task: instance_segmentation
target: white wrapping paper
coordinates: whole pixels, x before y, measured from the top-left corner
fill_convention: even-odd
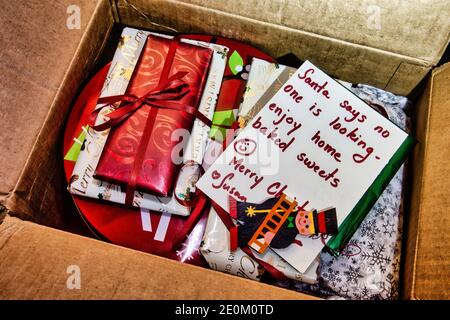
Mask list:
[[[72,194],[109,201],[121,204],[125,204],[125,193],[120,186],[92,178],[93,174],[99,160],[110,130],[99,132],[89,129],[84,143],[85,147],[80,153],[74,168],[69,190]],[[137,61],[145,43],[146,36],[150,33],[130,28],[125,28],[122,34],[122,40],[117,49],[102,92],[101,97],[124,94]],[[192,40],[182,39],[182,41],[200,46],[211,48],[214,52],[204,92],[198,109],[211,119],[215,106],[226,64],[226,54],[228,50],[226,47]],[[136,191],[132,205],[145,209],[185,216],[190,215],[190,208],[183,205],[174,197],[160,197]],[[207,129],[197,119],[194,123],[193,132],[188,143],[188,150],[201,150],[196,153],[188,152],[186,160],[202,160],[207,137]],[[186,170],[182,168],[175,189],[179,196],[183,195],[186,190],[194,191],[188,187],[194,184],[197,177],[189,175],[198,171]],[[106,114],[111,110],[104,108],[100,113],[95,124],[104,123]],[[123,72],[117,72],[116,66],[121,66]]]

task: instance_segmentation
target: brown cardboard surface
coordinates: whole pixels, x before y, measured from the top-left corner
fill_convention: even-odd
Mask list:
[[[173,261],[56,230],[7,216],[0,227],[0,299],[133,299],[243,299],[247,300],[264,299],[315,299],[310,296],[210,270]],[[67,283],[78,283],[72,281],[76,271],[70,266],[78,266],[80,289],[68,289]]]
[[[368,84],[387,89],[394,93],[406,95],[415,87],[442,55],[449,41],[450,2],[434,0],[432,4],[391,1],[296,1],[292,0],[278,1],[253,1],[163,0],[117,0],[118,16],[122,23],[139,27],[146,27],[183,32],[200,32],[214,34],[242,40],[256,46],[274,56],[279,56],[292,52],[303,60],[309,59],[329,73],[343,80]],[[371,9],[375,5],[380,11],[380,29],[369,29]]]
[[[8,151],[1,154],[0,179],[0,193],[4,195],[12,190],[19,177],[20,171],[43,123],[53,99],[61,83],[80,40],[88,24],[90,16],[95,8],[96,1],[90,0],[83,0],[75,2],[81,10],[81,28],[69,30],[65,24],[68,17],[67,8],[74,1],[62,0],[48,2],[36,1],[19,2],[3,1],[0,13],[0,27],[2,31],[0,35],[0,68],[2,76],[0,80],[0,97],[2,102],[0,106],[0,112],[2,124],[2,135],[0,141],[0,149]]]
[[[265,22],[274,23],[294,29],[302,30],[319,35],[327,37],[420,59],[434,66],[438,61],[446,47],[450,28],[450,2],[444,0],[436,1],[403,1],[381,0],[351,1],[333,0],[273,0],[269,1],[253,0],[179,0],[177,1],[222,11]],[[265,10],[260,10],[263,5]]]
[[[416,150],[414,168],[415,175],[408,233],[404,275],[405,291],[405,297],[415,299],[450,299],[450,252],[449,248],[450,238],[450,216],[447,211],[450,207],[449,182],[450,169],[449,165],[450,153],[450,115],[448,111],[450,107],[450,91],[448,90],[450,82],[450,63],[434,70],[428,85],[427,89],[418,105],[418,115],[417,130],[420,144]]]
[[[0,150],[7,150],[0,155],[0,202],[8,212],[14,212],[18,216],[54,226],[60,225],[60,201],[56,201],[61,192],[62,180],[62,166],[61,149],[59,137],[74,94],[94,64],[112,24],[112,11],[107,1],[101,1],[96,11],[96,1],[86,0],[76,2],[81,11],[81,29],[70,30],[66,28],[67,8],[73,2],[64,0],[47,3],[35,1],[5,4],[1,21],[2,35],[12,33],[16,35],[10,39],[3,38],[1,45],[7,49],[1,51],[0,68],[4,75],[1,79],[2,84],[0,88],[2,127],[0,138]]]

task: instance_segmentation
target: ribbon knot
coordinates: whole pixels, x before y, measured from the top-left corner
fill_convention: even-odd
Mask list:
[[[159,84],[154,88],[149,90],[146,94],[140,97],[130,94],[119,95],[100,98],[97,103],[104,105],[94,110],[91,114],[90,120],[92,128],[97,131],[103,131],[118,125],[125,120],[140,108],[146,105],[151,107],[176,110],[185,112],[192,115],[196,114],[197,109],[187,105],[182,104],[175,101],[180,99],[189,92],[189,85],[182,79],[188,72],[178,72],[165,81]],[[108,120],[95,126],[95,121],[100,111],[107,107],[113,107],[116,102],[122,102],[115,110],[107,114]]]
[[[92,128],[97,131],[103,131],[118,125],[128,118],[138,109],[146,105],[150,107],[150,111],[148,115],[141,139],[138,145],[132,170],[126,188],[125,205],[133,205],[134,194],[141,166],[143,162],[148,141],[150,141],[152,129],[159,109],[170,109],[179,111],[195,117],[211,128],[212,121],[198,110],[196,107],[186,105],[176,101],[180,99],[189,92],[189,85],[182,79],[188,72],[178,72],[168,77],[180,39],[176,37],[172,40],[163,68],[158,85],[141,97],[129,94],[120,95],[100,98],[96,103],[105,105],[95,109],[91,114],[89,121]],[[119,106],[114,110],[107,114],[108,120],[98,125],[94,125],[100,111],[106,107],[113,107],[116,102],[120,102]],[[229,135],[230,139],[238,125],[234,122],[227,137],[224,141],[224,149]],[[217,125],[220,127],[230,128],[230,126]]]

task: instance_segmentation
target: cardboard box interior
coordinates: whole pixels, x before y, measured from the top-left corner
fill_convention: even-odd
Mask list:
[[[86,80],[104,62],[108,40],[118,36],[116,23],[160,31],[210,33],[234,38],[250,43],[274,56],[292,52],[302,59],[309,59],[329,73],[347,81],[371,84],[401,94],[409,94],[438,61],[448,43],[448,5],[443,2],[432,8],[412,6],[396,16],[388,15],[388,23],[405,18],[405,27],[412,24],[407,14],[423,14],[421,25],[440,25],[421,33],[411,29],[399,40],[389,28],[381,32],[383,41],[376,37],[358,38],[347,25],[331,34],[321,27],[322,23],[312,23],[315,7],[302,6],[310,21],[300,21],[292,14],[295,1],[273,1],[261,16],[257,15],[251,1],[242,8],[237,7],[238,1],[228,1],[229,6],[225,8],[220,1],[161,1],[101,0],[94,6],[94,1],[83,2],[83,10],[90,20],[82,27],[83,31],[69,43],[80,43],[61,53],[62,64],[49,79],[48,86],[30,91],[35,95],[44,90],[43,97],[30,94],[21,100],[15,97],[9,102],[18,102],[19,107],[14,116],[16,125],[23,129],[19,134],[8,126],[2,135],[16,148],[24,138],[25,147],[14,164],[14,154],[3,155],[0,186],[3,222],[0,227],[0,298],[250,298],[313,298],[306,295],[175,262],[56,230],[60,229],[86,235],[90,234],[80,222],[66,191],[62,168],[62,136],[71,104]],[[405,207],[405,229],[401,294],[404,299],[450,298],[450,254],[448,249],[450,218],[446,213],[450,200],[446,194],[449,169],[445,164],[450,155],[448,122],[449,96],[445,89],[450,83],[450,66],[446,65],[433,72],[413,114],[415,134],[419,142],[409,169],[410,182]],[[83,290],[68,290],[66,268],[72,264],[79,265],[85,274]],[[17,94],[39,81],[28,83],[20,67],[11,76],[22,87],[2,89],[2,96],[8,89]],[[32,53],[45,57],[41,65],[32,65],[29,70],[37,70],[36,79],[45,75],[46,68],[57,56],[46,56],[42,51]],[[23,117],[33,110],[37,125],[27,126]],[[330,11],[322,7],[322,21],[331,21]],[[352,10],[335,2],[333,9],[343,10],[343,16]],[[30,107],[35,99],[49,102],[40,104],[35,111]],[[67,36],[67,31],[54,35],[56,42]],[[59,0],[55,6],[69,5],[69,1]],[[239,290],[222,290],[224,283]],[[422,40],[412,45],[409,39]],[[364,23],[355,19],[352,25]],[[428,36],[434,36],[435,41],[429,41]],[[443,9],[444,15],[435,15]],[[243,11],[244,17],[235,13]]]

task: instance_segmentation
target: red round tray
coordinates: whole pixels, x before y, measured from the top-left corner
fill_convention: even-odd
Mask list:
[[[198,265],[206,265],[198,250],[206,224],[208,209],[206,209],[202,216],[180,248],[175,252],[168,250],[167,241],[174,235],[181,231],[185,222],[188,217],[184,217],[151,212],[134,208],[129,208],[115,204],[77,196],[73,196],[74,202],[84,220],[94,233],[115,244],[181,261]],[[94,105],[98,98],[109,68],[109,64],[101,69],[89,82],[78,97],[72,109],[65,130],[63,152],[64,156],[73,144],[74,139],[81,133],[82,129],[88,122],[88,117],[92,110],[87,110],[85,105]],[[208,42],[213,42],[230,48],[229,56],[236,51],[242,58],[245,64],[250,64],[252,56],[274,62],[274,59],[253,47],[240,42],[229,39],[205,35],[189,34],[181,36],[186,38]],[[68,183],[71,176],[75,162],[64,160],[65,175]],[[244,80],[235,75],[229,80],[237,86],[242,86]],[[226,98],[222,104],[226,106],[226,102],[236,100],[236,96]],[[225,76],[232,74],[227,65]],[[238,102],[244,90],[239,90]],[[229,109],[234,108],[231,104]],[[226,107],[220,110],[226,110]]]

